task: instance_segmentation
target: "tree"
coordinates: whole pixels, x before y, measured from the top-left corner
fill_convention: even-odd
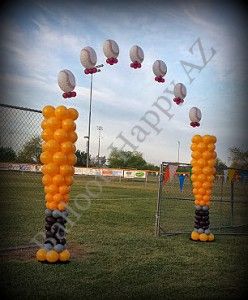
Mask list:
[[[231,147],[233,148],[229,148],[230,156],[229,158],[231,162],[231,167],[234,168],[244,169],[248,169],[248,151],[242,151],[240,148],[236,147]]]
[[[223,163],[221,159],[217,158],[216,160],[216,164],[215,169],[216,167],[217,174],[223,174],[223,172],[226,168],[227,170],[227,167],[225,163]]]
[[[142,155],[142,153],[135,151],[133,152],[129,151],[119,150],[115,147],[111,152],[108,159],[108,163],[109,167],[114,168],[125,168],[136,169],[140,169],[142,170],[147,169],[152,166],[155,167],[152,165],[147,163],[144,159]]]
[[[16,159],[16,154],[14,150],[10,147],[0,147],[0,161],[3,162],[14,162]]]
[[[77,161],[76,166],[86,166],[87,157],[87,153],[83,151],[77,150],[75,154],[77,157]]]
[[[24,144],[23,148],[18,154],[18,161],[24,163],[38,163],[40,162],[39,157],[40,159],[41,149],[41,139],[38,135],[37,137],[33,137],[28,141]]]

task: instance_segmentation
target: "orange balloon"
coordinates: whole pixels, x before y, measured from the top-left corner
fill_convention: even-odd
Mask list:
[[[47,164],[52,162],[53,157],[51,153],[47,151],[43,151],[45,152],[42,152],[40,156],[40,160],[43,164]]]
[[[76,149],[75,144],[74,146],[72,142],[65,142],[61,144],[61,151],[66,154],[68,154],[75,153]]]
[[[64,106],[60,106],[56,107],[55,111],[55,115],[57,119],[61,120],[66,119],[68,115],[67,108]]]
[[[200,167],[196,166],[195,165],[192,169],[192,173],[197,175],[202,173],[202,171]]]
[[[67,111],[68,118],[69,118],[75,121],[78,117],[78,115],[79,115],[77,110],[73,108],[69,108]]]
[[[191,163],[192,166],[196,166],[197,164],[197,160],[196,159],[192,159],[190,163]]]
[[[207,160],[212,158],[212,152],[208,151],[204,151],[202,154],[202,159],[203,157],[206,161]]]
[[[200,201],[202,201],[202,195],[198,194],[195,195],[195,200]]]
[[[62,129],[66,130],[67,131],[75,131],[76,127],[76,126],[75,122],[71,119],[66,119],[62,120]]]
[[[191,176],[191,180],[194,181],[198,180],[197,179],[197,175],[196,174],[192,174]]]
[[[66,204],[65,202],[60,202],[58,205],[58,209],[61,211],[65,210],[67,205]]]
[[[212,193],[212,189],[206,189],[206,195],[209,195],[209,197]]]
[[[47,123],[47,119],[44,119],[41,123],[41,128],[44,130],[48,128]]]
[[[46,255],[46,260],[51,263],[54,263],[58,261],[59,259],[59,252],[58,254],[55,250],[51,250],[47,252]]]
[[[63,201],[63,195],[59,193],[58,193],[53,196],[53,200],[55,203],[59,203],[59,202]]]
[[[200,206],[204,206],[205,205],[205,201],[201,200],[200,202],[199,200],[199,204]]]
[[[69,200],[69,194],[65,194],[64,196],[63,194],[63,201],[67,203]]]
[[[68,194],[70,191],[70,187],[66,185],[62,185],[64,186],[60,186],[59,189],[59,193],[63,195]]]
[[[197,200],[194,201],[195,205],[199,205],[199,201]]]
[[[197,189],[202,187],[202,183],[198,181],[194,181],[192,184],[194,188],[198,188]]]
[[[52,129],[53,131],[60,128],[61,126],[61,121],[55,117],[50,117],[52,118],[49,118],[46,120],[46,124],[48,128]]]
[[[45,195],[45,201],[50,203],[51,202],[53,201],[53,195],[49,193]]]
[[[192,143],[190,148],[191,148],[192,151],[196,151],[197,149],[197,144],[196,143]]]
[[[210,158],[215,159],[217,158],[217,153],[214,151],[212,154],[212,157]]]
[[[68,154],[67,157],[67,162],[69,165],[73,165],[72,166],[76,164],[77,160],[77,156],[74,154]]]
[[[205,206],[206,206],[210,207],[210,201],[205,201]]]
[[[199,135],[195,135],[194,137],[193,135],[192,142],[193,143],[197,143],[197,144],[201,142],[202,141],[202,137]]]
[[[205,195],[204,194],[203,199],[205,202],[209,202],[210,200],[210,195]]]
[[[201,195],[205,195],[206,191],[204,188],[200,188],[199,190],[198,188],[198,193]]]
[[[211,159],[207,161],[208,166],[210,167],[214,167],[216,164],[216,160],[215,159]]]
[[[52,179],[53,179],[50,175],[46,174],[48,175],[44,175],[42,178],[42,181],[43,185],[50,185],[52,183]]]
[[[66,155],[62,152],[56,152],[53,156],[53,162],[58,165],[62,165],[67,163],[67,159]]]
[[[45,118],[49,118],[53,116],[54,116],[55,110],[56,109],[52,106],[48,105],[49,106],[45,106],[42,110],[42,113]]]
[[[71,176],[66,176],[64,177],[65,179],[65,183],[70,186],[71,184],[72,186],[73,181],[73,177]]]
[[[71,131],[69,131],[68,134],[68,140],[73,143],[75,143],[77,141],[78,137],[76,133],[77,132]]]
[[[199,176],[198,174],[197,180],[201,182],[202,182],[206,181],[206,177],[207,179],[206,175],[202,174],[200,174]]]
[[[198,194],[198,189],[197,188],[193,188],[193,191],[192,191],[194,195]]]
[[[57,205],[55,203],[51,202],[46,202],[45,206],[46,204],[46,208],[51,209],[49,210],[53,210],[57,208]]]
[[[207,145],[208,151],[214,151],[215,149],[215,145],[211,143]]]
[[[206,150],[206,146],[204,142],[201,142],[197,144],[197,149],[200,153],[201,152]]]
[[[54,138],[57,142],[61,143],[66,141],[69,138],[65,130],[63,129],[57,129],[54,133]]]
[[[70,258],[70,254],[68,250],[66,250],[68,249],[64,250],[60,253],[59,254],[59,260],[63,262],[68,261]]]
[[[62,175],[58,174],[56,175],[52,178],[53,185],[54,184],[58,186],[63,185],[64,185],[65,181],[65,179]]]
[[[54,195],[54,194],[58,193],[59,189],[59,187],[57,185],[53,184],[52,184],[48,186],[48,191],[49,193]]]
[[[211,141],[212,143],[216,143],[217,139],[215,136],[211,136]]]
[[[74,168],[72,166],[68,165],[63,165],[61,166],[60,167],[60,174],[63,176],[72,176],[74,173]]]
[[[204,167],[206,163],[204,159],[203,158],[199,158],[197,161],[197,166],[202,167]]]
[[[59,168],[56,164],[52,163],[50,163],[42,167],[45,167],[45,173],[43,174],[48,174],[52,176],[57,174],[58,172],[59,174]]]
[[[197,151],[193,151],[191,155],[192,158],[197,159],[201,158],[201,152]]]
[[[204,135],[202,139],[203,139],[203,142],[207,144],[211,143],[212,139],[210,135]]]
[[[205,167],[204,167],[202,171],[204,173],[202,174],[209,175],[213,174],[213,168],[207,166]]]
[[[45,194],[49,193],[49,189],[47,188],[50,187],[46,185],[45,187],[44,185],[44,192]]]
[[[45,261],[46,259],[46,255],[47,251],[44,249],[39,249],[36,253],[36,259],[39,261]]]
[[[204,189],[208,189],[212,188],[212,183],[208,181],[207,181],[203,183],[202,186]]]
[[[53,131],[50,129],[46,129],[42,131],[41,136],[43,140],[47,142],[48,141],[53,139]]]
[[[59,142],[57,142],[54,140],[49,140],[49,141],[43,144],[42,145],[42,150],[45,151],[51,152],[53,153],[59,151],[60,147],[58,143]]]

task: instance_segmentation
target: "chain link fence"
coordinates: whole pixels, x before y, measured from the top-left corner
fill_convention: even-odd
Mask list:
[[[157,205],[155,232],[157,236],[178,234],[183,233],[190,233],[194,227],[194,212],[195,208],[192,184],[190,177],[190,172],[191,166],[187,164],[173,164],[178,166],[178,171],[173,178],[164,183],[164,177],[165,171],[170,163],[162,163],[160,167],[159,182]],[[248,176],[242,178],[238,176],[231,181],[223,175],[217,175],[214,182],[213,190],[210,209],[210,222],[212,233],[227,234],[248,234],[248,223],[247,219],[248,213]],[[182,192],[179,186],[179,175],[185,175]],[[247,170],[241,170],[247,172]]]

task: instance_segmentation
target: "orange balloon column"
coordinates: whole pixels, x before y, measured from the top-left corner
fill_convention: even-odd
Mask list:
[[[66,232],[65,225],[68,214],[66,207],[68,203],[71,186],[73,182],[74,168],[77,158],[75,154],[76,148],[74,144],[77,140],[76,127],[75,121],[78,117],[78,112],[73,108],[67,108],[63,106],[54,107],[50,106],[45,106],[42,111],[44,118],[41,124],[43,130],[41,136],[44,141],[42,145],[42,152],[40,156],[40,160],[43,165],[42,170],[43,175],[42,180],[44,187],[46,208],[45,213],[45,221],[46,237],[43,248],[39,249],[36,255],[38,261],[46,261],[50,263],[54,263],[59,261],[64,262],[69,260],[70,254],[66,247]]]
[[[201,136],[196,134],[192,139],[192,143],[191,147],[192,153],[192,158],[191,162],[192,168],[192,173],[191,177],[193,188],[193,192],[195,200],[195,224],[193,232],[191,234],[191,239],[197,241],[214,241],[214,235],[210,231],[209,227],[210,223],[209,218],[209,212],[213,183],[215,177],[214,176],[216,172],[215,168],[216,160],[215,144],[217,140],[215,136],[207,135]]]

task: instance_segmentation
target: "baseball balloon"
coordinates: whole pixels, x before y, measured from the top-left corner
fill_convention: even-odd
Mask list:
[[[113,58],[111,57],[117,58],[119,54],[119,47],[117,43],[113,40],[109,40],[111,39],[107,40],[106,40],[103,45],[103,49],[104,55],[108,58]]]
[[[97,61],[97,56],[95,50],[91,47],[87,46],[89,47],[86,47],[81,50],[80,59],[82,65],[86,68],[92,68],[96,65]]]
[[[183,86],[185,85],[181,83],[177,83],[174,88],[174,96],[179,98],[184,99],[186,97],[187,91],[185,86]]]
[[[167,72],[167,67],[164,61],[160,60],[156,60],[153,64],[153,73],[157,76],[161,76],[163,77]]]
[[[141,47],[140,47],[136,45],[134,45],[130,50],[130,58],[132,62],[135,62],[142,63],[144,59],[144,53]]]
[[[62,91],[67,92],[65,93],[73,91],[76,85],[75,77],[71,71],[65,69],[65,70],[60,71],[58,75],[58,84]]]
[[[202,115],[200,109],[196,107],[192,107],[189,112],[189,117],[192,123],[193,122],[199,122],[201,119]]]

